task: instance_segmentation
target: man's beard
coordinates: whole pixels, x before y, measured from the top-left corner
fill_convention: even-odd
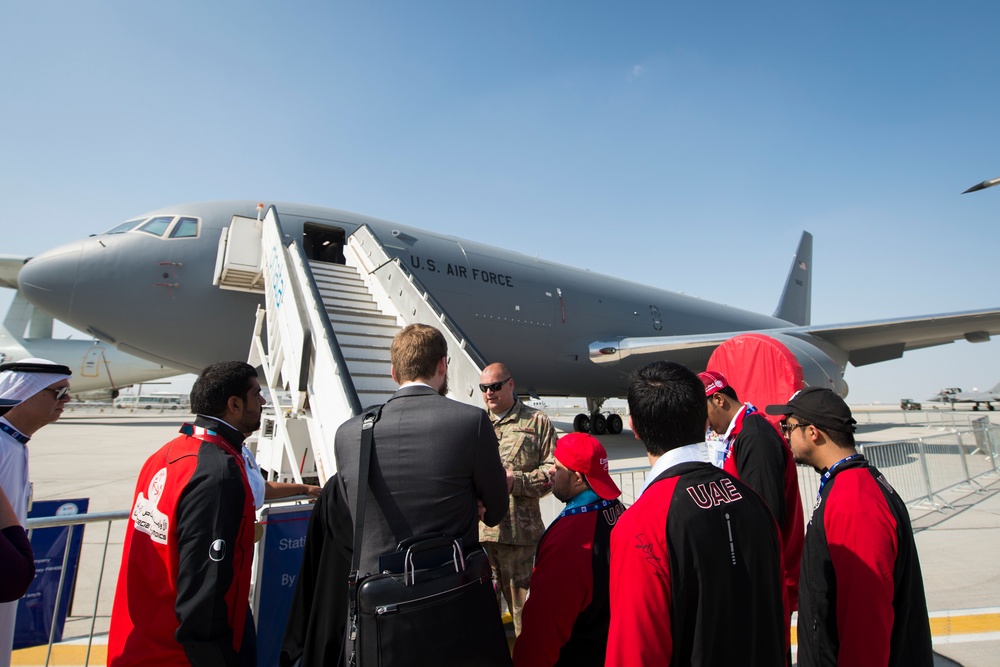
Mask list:
[[[442,396],[446,396],[448,392],[448,378],[445,374],[444,380],[438,392]]]

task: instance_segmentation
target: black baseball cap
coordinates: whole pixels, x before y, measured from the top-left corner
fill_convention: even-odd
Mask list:
[[[822,387],[806,387],[793,394],[787,404],[775,405],[769,405],[765,408],[766,414],[786,416],[793,414],[823,430],[828,430],[853,433],[857,422],[852,416],[851,410],[843,399],[830,389]]]

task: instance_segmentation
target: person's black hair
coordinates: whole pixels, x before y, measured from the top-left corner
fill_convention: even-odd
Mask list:
[[[674,362],[657,361],[632,372],[630,376],[627,399],[634,430],[650,454],[658,456],[678,447],[704,441],[707,418],[707,408],[704,385],[697,375],[685,366]]]
[[[730,398],[735,404],[740,404],[738,396],[735,390],[731,386],[727,386],[717,391],[717,393],[721,393]]]
[[[231,396],[236,396],[245,401],[252,385],[251,380],[259,376],[254,367],[243,361],[225,361],[212,364],[204,369],[193,385],[190,396],[191,409],[194,413],[221,418],[225,413],[228,401]]]

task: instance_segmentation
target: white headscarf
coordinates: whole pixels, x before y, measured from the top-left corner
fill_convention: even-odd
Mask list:
[[[68,377],[67,373],[61,372],[48,373],[42,372],[29,372],[13,370],[8,370],[0,373],[0,398],[22,401],[30,398],[45,388]],[[53,366],[55,368],[66,368],[49,360],[38,358],[25,358],[16,363],[27,363]]]

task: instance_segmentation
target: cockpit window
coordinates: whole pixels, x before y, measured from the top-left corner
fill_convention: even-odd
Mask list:
[[[170,238],[190,238],[197,237],[198,233],[198,219],[190,217],[180,217],[170,234]]]
[[[150,219],[140,227],[139,226],[138,230],[158,236],[163,236],[173,219],[173,216],[159,216]]]
[[[119,234],[127,232],[133,229],[146,219],[138,219],[125,222],[118,225],[104,233],[107,234]]]

